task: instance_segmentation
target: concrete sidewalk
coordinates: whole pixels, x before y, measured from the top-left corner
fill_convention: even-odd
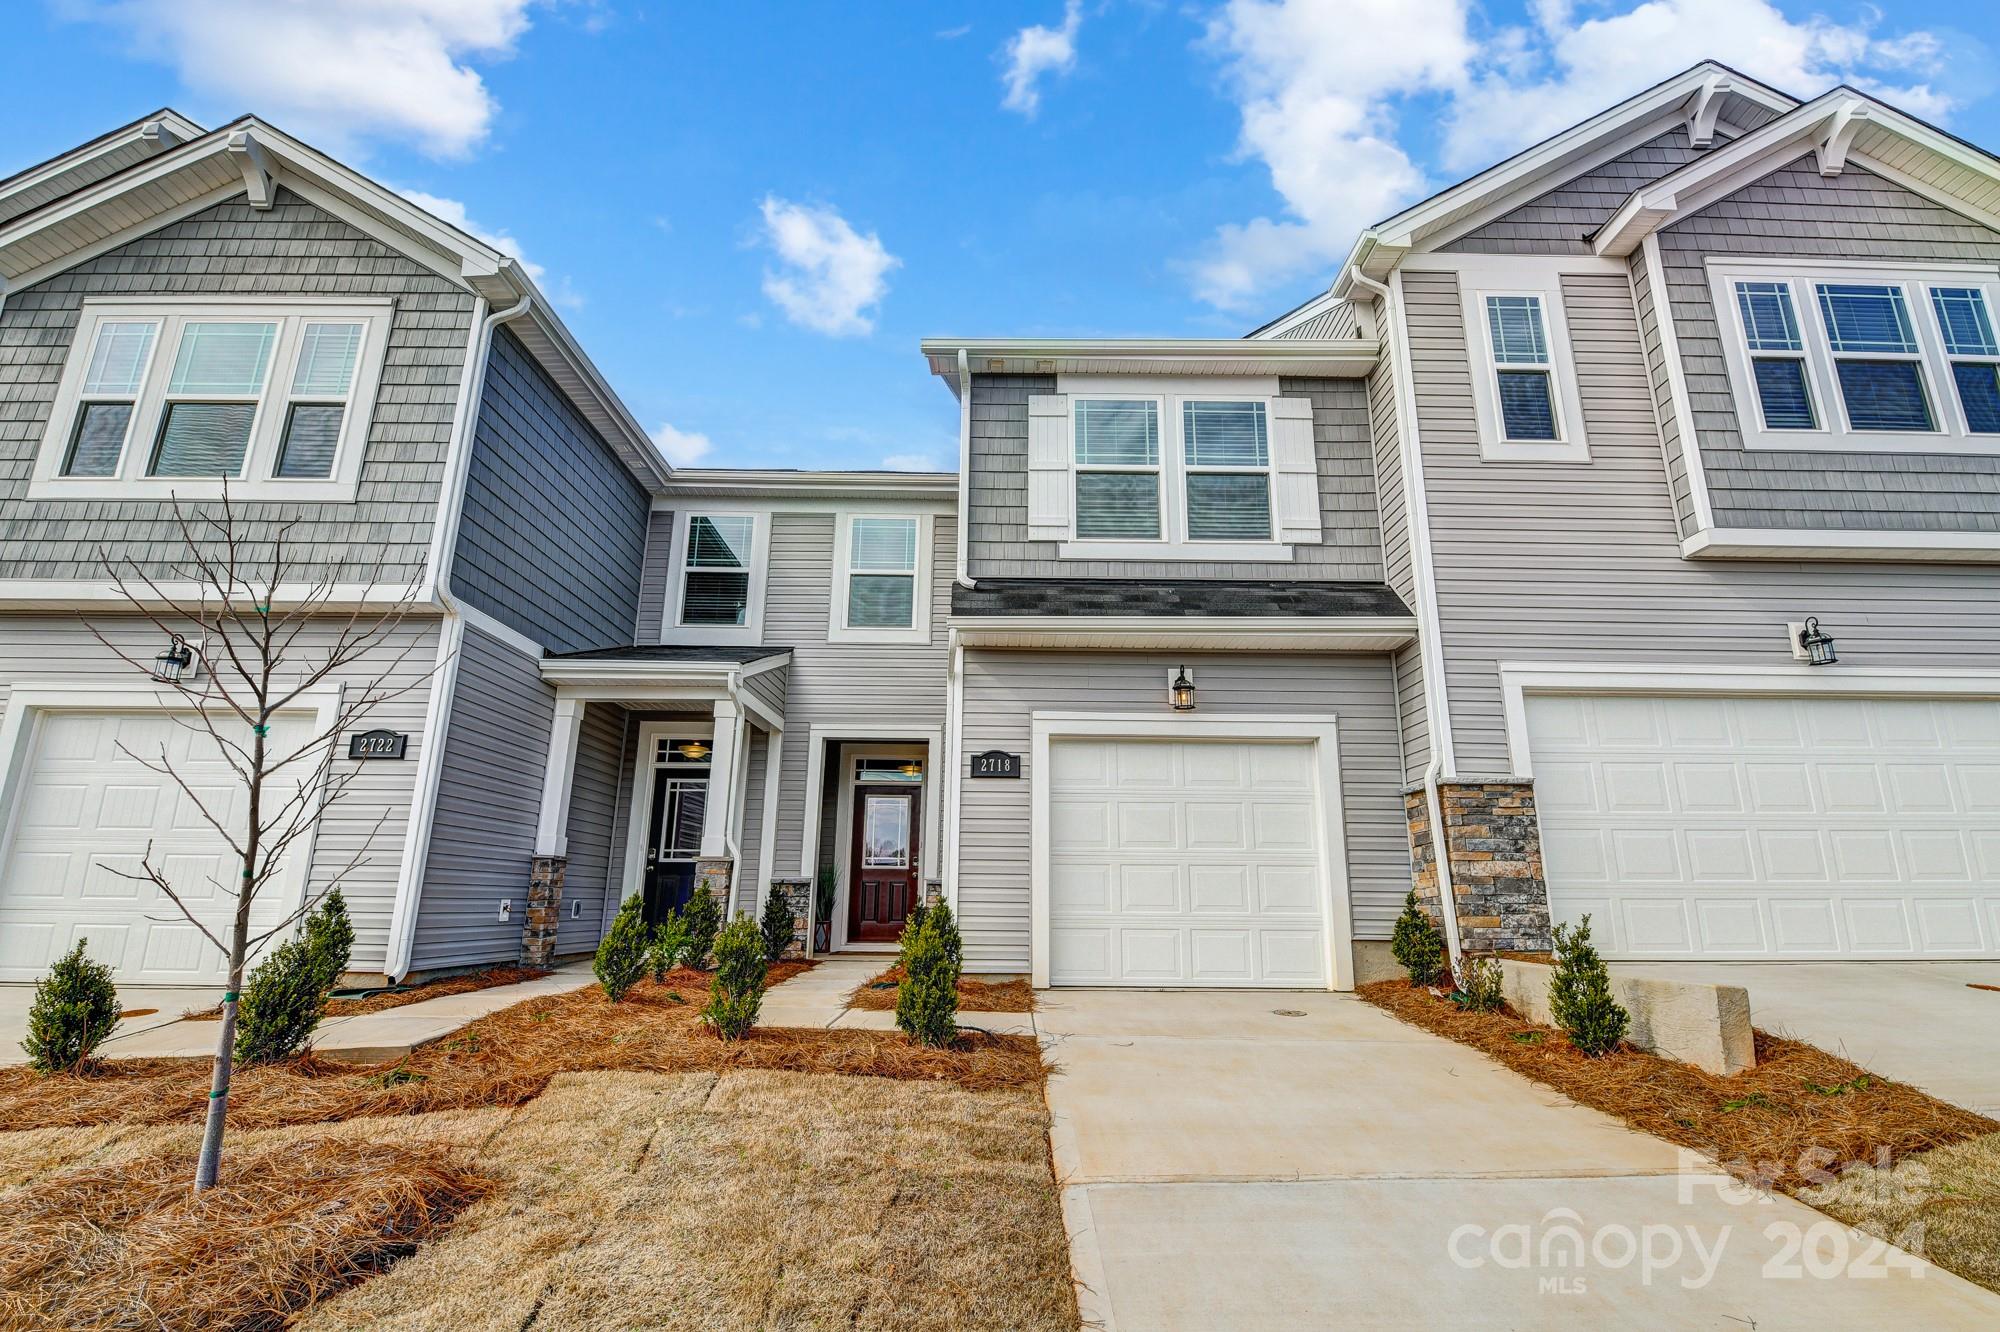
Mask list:
[[[865,954],[824,957],[810,970],[772,987],[766,994],[759,1012],[758,1025],[782,1027],[837,1027],[847,1029],[896,1030],[894,1011],[848,1009],[845,1002],[854,989],[896,963],[894,955]],[[984,1012],[962,1009],[958,1015],[959,1026],[979,1028],[997,1034],[1036,1034],[1032,1014]]]
[[[212,1005],[219,999],[220,987],[128,987],[117,992],[125,1011],[134,1015],[122,1018],[113,1028],[112,1040],[130,1037],[157,1027],[178,1023],[183,1012]],[[30,983],[0,985],[0,1068],[25,1064],[28,1058],[20,1043],[27,1035],[27,1019],[36,988]]]
[[[1049,1083],[1052,1147],[1086,1325],[1135,1332],[1318,1328],[1844,1328],[1892,1324],[1947,1328],[2000,1327],[2000,1298],[1934,1268],[1916,1279],[1826,1217],[1788,1198],[1756,1198],[1702,1160],[1570,1102],[1468,1049],[1400,1023],[1351,996],[1322,993],[1063,991],[1042,994],[1036,1024],[1060,1072]],[[1785,1235],[1821,1236],[1805,1254],[1843,1253],[1840,1276],[1813,1277]]]

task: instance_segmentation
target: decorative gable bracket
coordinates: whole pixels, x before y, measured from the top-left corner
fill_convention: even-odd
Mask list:
[[[232,134],[227,142],[226,151],[242,173],[249,202],[254,209],[267,210],[272,207],[275,194],[275,170],[263,150],[249,130],[241,130]]]
[[[1716,128],[1725,95],[1733,91],[1733,85],[1720,74],[1711,74],[1703,83],[1694,100],[1688,117],[1688,130],[1690,146],[1696,149],[1706,149],[1713,146]]]
[[[1854,139],[1870,118],[1868,107],[1858,100],[1850,100],[1842,103],[1831,118],[1825,136],[1815,148],[1820,172],[1824,177],[1836,177],[1841,174]]]

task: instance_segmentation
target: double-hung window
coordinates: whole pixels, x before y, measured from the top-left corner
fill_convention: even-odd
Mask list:
[[[85,303],[30,488],[30,498],[130,498],[174,494],[197,497],[228,487],[243,499],[352,500],[356,490],[391,320],[389,302],[142,301],[127,299]]]
[[[1735,284],[1735,297],[1743,323],[1761,415],[1767,428],[1775,430],[1812,430],[1818,428],[1818,416],[1811,389],[1803,339],[1789,284],[1782,282],[1745,282]]]
[[[696,515],[690,517],[685,545],[679,619],[681,626],[710,627],[740,627],[749,623],[752,553],[756,517],[746,514]]]
[[[929,641],[929,581],[926,556],[930,546],[931,516],[926,514],[842,514],[837,524],[833,597],[829,625],[829,641],[922,642]]]
[[[1815,290],[1849,427],[1858,431],[1933,431],[1936,424],[1925,387],[1921,356],[1903,290],[1899,285],[1849,282],[1818,282]]]
[[[1570,344],[1562,266],[1543,256],[1468,256],[1455,271],[1466,344],[1473,412],[1481,459],[1490,462],[1589,463],[1574,352]]]
[[[2000,434],[2000,343],[1996,343],[1994,325],[1985,290],[1972,286],[1932,286],[1931,297],[1967,430],[1976,434]]]
[[[1548,330],[1541,295],[1487,295],[1484,303],[1503,440],[1508,443],[1547,443],[1561,440]]]
[[[1266,404],[1262,401],[1182,400],[1182,440],[1188,536],[1191,541],[1265,541],[1272,537],[1270,451]]]
[[[1161,401],[1154,398],[1079,398],[1075,404],[1074,435],[1076,536],[1080,540],[1157,540],[1163,537],[1162,498]]]

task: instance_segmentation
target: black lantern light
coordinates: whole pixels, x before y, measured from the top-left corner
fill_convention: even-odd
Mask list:
[[[1834,647],[1835,641],[1832,636],[1821,631],[1817,617],[1807,617],[1799,636],[1798,643],[1809,665],[1818,666],[1836,663],[1838,659]]]
[[[155,659],[152,674],[155,680],[164,684],[177,685],[182,682],[193,663],[193,652],[182,635],[175,633],[170,635],[170,643]]]
[[[1194,682],[1185,667],[1181,667],[1170,683],[1170,704],[1173,710],[1183,712],[1193,711],[1196,707]]]

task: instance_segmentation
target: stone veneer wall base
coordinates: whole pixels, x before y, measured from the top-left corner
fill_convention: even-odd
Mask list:
[[[1550,918],[1532,783],[1523,781],[1441,782],[1439,793],[1461,947],[1469,954],[1546,951],[1551,947]],[[1412,857],[1412,885],[1421,904],[1436,917],[1441,915],[1434,843],[1425,791],[1420,786],[1404,794]]]

